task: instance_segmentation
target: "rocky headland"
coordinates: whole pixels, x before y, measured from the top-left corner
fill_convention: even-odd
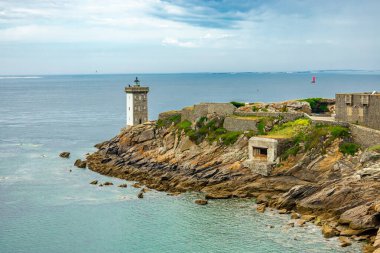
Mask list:
[[[206,111],[203,115],[185,119],[179,110],[163,114],[158,121],[151,121],[122,130],[120,134],[110,140],[96,145],[99,150],[87,157],[86,162],[89,169],[105,175],[136,181],[150,188],[174,194],[190,191],[196,191],[204,194],[205,199],[255,198],[260,212],[264,212],[266,207],[279,209],[283,213],[290,213],[295,225],[302,225],[308,221],[320,226],[325,237],[340,236],[341,246],[348,246],[353,240],[364,241],[363,252],[374,252],[380,245],[380,175],[380,154],[377,148],[360,148],[352,143],[349,129],[337,126],[314,125],[309,119],[301,118],[290,121],[284,121],[283,117],[263,117],[257,120],[258,127],[251,131],[229,131],[222,127],[225,115],[215,112]],[[279,157],[269,176],[264,176],[256,173],[243,163],[248,159],[248,140],[253,136],[264,136],[288,139],[288,147]],[[299,110],[305,110],[305,103],[300,103]],[[186,118],[192,109],[186,108]]]

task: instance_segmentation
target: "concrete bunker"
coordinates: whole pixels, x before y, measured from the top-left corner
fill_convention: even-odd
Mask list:
[[[265,137],[253,137],[249,139],[248,146],[248,155],[249,159],[244,162],[244,165],[251,169],[252,172],[257,173],[264,176],[268,176],[271,172],[272,168],[279,162],[279,156],[282,150],[284,150],[289,142],[288,143],[288,139],[280,139]]]

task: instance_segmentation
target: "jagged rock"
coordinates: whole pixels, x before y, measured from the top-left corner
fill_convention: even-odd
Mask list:
[[[378,228],[380,224],[380,222],[376,216],[376,213],[373,214],[369,213],[371,206],[370,204],[364,204],[366,205],[361,205],[354,208],[348,210],[341,215],[339,219],[339,223],[342,224],[349,224],[349,228],[357,230],[370,229]]]
[[[379,248],[380,246],[380,228],[377,232],[374,242],[373,246],[377,248]]]
[[[141,184],[137,183],[134,183],[132,186],[135,188],[141,188]]]
[[[200,205],[204,205],[208,204],[208,201],[204,199],[198,199],[194,201],[194,203]]]
[[[301,215],[295,212],[292,212],[291,215],[291,219],[298,219],[302,216]]]
[[[302,215],[301,218],[302,219],[308,222],[309,222],[315,219],[317,217],[314,215]]]
[[[256,208],[257,212],[262,213],[264,213],[266,209],[266,205],[264,204],[258,204]]]
[[[69,158],[70,156],[70,152],[63,152],[59,154],[60,157],[65,158]]]
[[[297,226],[302,227],[305,225],[306,221],[301,219],[298,219],[295,223]]]
[[[148,129],[144,131],[139,135],[138,142],[143,142],[153,139],[155,136],[154,129]]]
[[[110,186],[114,184],[111,182],[106,182],[102,185],[106,186]]]
[[[77,159],[74,164],[74,166],[78,167],[79,168],[86,168],[87,165],[86,161],[82,161],[81,159]]]
[[[281,209],[277,212],[280,214],[287,214],[288,212],[288,210],[286,209]]]
[[[360,163],[365,163],[371,161],[376,161],[380,159],[380,153],[374,152],[375,151],[370,151],[366,150],[368,151],[363,152],[360,157]]]
[[[347,228],[349,229],[345,229],[340,232],[340,235],[343,236],[347,236],[358,235],[364,232],[366,230],[357,230],[351,229]]]
[[[144,187],[140,190],[144,193],[145,193],[149,191],[149,189],[145,187]]]
[[[95,185],[98,184],[98,180],[94,180],[89,183]]]
[[[139,198],[143,198],[144,197],[144,193],[141,191],[140,191],[137,196]]]
[[[277,208],[284,208],[291,209],[295,206],[296,202],[297,201],[315,193],[318,189],[319,188],[315,186],[305,185],[299,185],[292,187],[289,191],[283,194],[277,202],[278,202]]]
[[[325,238],[330,238],[335,236],[338,235],[338,231],[337,231],[329,225],[328,224],[324,224],[322,227],[322,234],[323,234]]]
[[[340,236],[339,239],[341,247],[346,247],[351,245],[352,243],[350,239],[346,237],[342,236]]]
[[[126,184],[121,184],[119,185],[118,186],[118,187],[125,188],[127,188],[128,185]]]
[[[271,195],[269,194],[260,194],[256,199],[256,203],[259,204],[264,203],[268,203],[271,198]]]

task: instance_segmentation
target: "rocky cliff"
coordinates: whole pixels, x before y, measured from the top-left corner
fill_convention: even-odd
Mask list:
[[[166,126],[159,125],[155,122],[148,122],[122,131],[119,135],[110,140],[96,145],[98,151],[86,157],[88,168],[99,173],[124,179],[138,181],[150,188],[175,194],[187,191],[198,191],[204,193],[206,199],[219,199],[236,197],[243,198],[256,198],[262,209],[268,206],[280,209],[284,212],[291,213],[293,218],[300,218],[298,223],[311,222],[321,226],[325,237],[342,236],[341,241],[349,244],[347,240],[366,240],[365,251],[371,252],[380,246],[380,234],[375,238],[380,225],[380,154],[373,151],[360,151],[353,155],[344,155],[338,150],[342,139],[318,139],[316,147],[287,156],[272,172],[271,176],[265,177],[251,172],[243,163],[248,158],[247,145],[249,136],[241,134],[234,143],[228,145],[219,141],[209,141],[205,139],[195,143],[184,131],[173,124]],[[306,145],[299,143],[300,148]]]

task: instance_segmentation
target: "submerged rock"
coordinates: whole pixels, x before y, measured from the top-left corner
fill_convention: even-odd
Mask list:
[[[194,203],[200,205],[204,205],[208,204],[208,201],[204,199],[198,199],[194,201]]]
[[[106,182],[102,185],[106,186],[110,186],[114,184],[111,182]]]
[[[118,187],[125,188],[127,188],[128,185],[126,184],[121,184],[119,185],[118,186]]]
[[[144,197],[144,193],[141,191],[140,191],[137,196],[139,198],[143,198]]]
[[[342,236],[341,237],[340,235],[339,240],[341,244],[341,247],[346,247],[351,245],[352,243],[350,239],[346,237]]]
[[[60,157],[65,158],[69,158],[70,156],[70,152],[63,152],[59,154]]]
[[[95,185],[98,184],[98,180],[94,180],[89,183]]]

